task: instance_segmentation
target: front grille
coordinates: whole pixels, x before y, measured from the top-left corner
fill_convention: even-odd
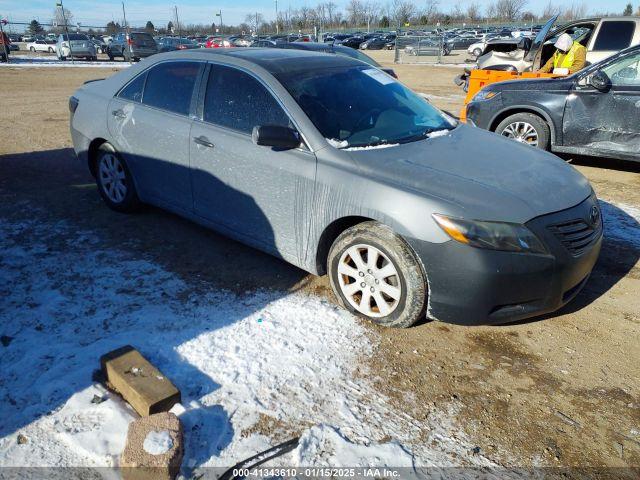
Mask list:
[[[573,256],[579,256],[599,237],[602,229],[602,223],[599,219],[595,225],[589,225],[584,219],[575,219],[570,221],[560,223],[549,226],[548,228]]]

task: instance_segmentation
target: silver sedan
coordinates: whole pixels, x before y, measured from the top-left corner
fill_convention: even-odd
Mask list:
[[[298,50],[264,49],[201,50],[160,54],[107,79],[86,84],[70,98],[71,128],[75,151],[95,177],[99,193],[110,208],[123,212],[133,211],[141,202],[157,205],[279,257],[313,274],[328,274],[337,299],[347,310],[383,325],[406,327],[425,317],[467,324],[506,322],[554,311],[574,298],[586,282],[598,256],[603,230],[597,201],[587,180],[572,167],[553,155],[458,122],[444,114],[388,74],[352,58]]]

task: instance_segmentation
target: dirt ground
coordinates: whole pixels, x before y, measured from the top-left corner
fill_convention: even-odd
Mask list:
[[[565,309],[544,318],[500,327],[463,327],[431,321],[404,331],[369,326],[371,333],[382,340],[366,371],[375,372],[377,387],[400,409],[420,421],[440,404],[455,401],[460,408],[459,422],[484,455],[503,465],[524,467],[541,466],[619,467],[640,466],[640,252],[637,243],[620,243],[606,238],[599,261],[585,290]],[[100,233],[105,244],[140,252],[186,277],[201,279],[202,288],[219,284],[229,289],[286,288],[331,296],[326,278],[315,278],[283,262],[232,241],[165,212],[150,207],[139,215],[123,216],[104,208],[85,166],[78,163],[73,155],[68,127],[67,97],[84,81],[111,75],[111,69],[71,68],[1,68],[0,82],[4,87],[1,113],[5,129],[0,144],[0,215],[10,219],[28,216],[23,201],[44,211],[50,219],[65,220]],[[601,200],[640,208],[640,178],[638,165],[605,159],[569,159],[590,180]],[[453,112],[460,110],[463,94],[453,83],[456,68],[390,64],[407,85],[430,96],[435,105]]]

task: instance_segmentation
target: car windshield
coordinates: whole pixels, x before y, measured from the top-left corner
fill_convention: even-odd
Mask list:
[[[367,55],[357,50],[352,49],[347,47],[340,48],[335,48],[334,52],[339,55],[341,55],[357,59],[364,62],[376,67],[381,68],[380,64]]]
[[[382,71],[368,66],[354,66],[315,69],[301,73],[299,71],[276,74],[279,80],[293,97],[325,138],[335,145],[341,147],[364,147],[391,144],[406,143],[423,139],[433,132],[453,129],[456,125],[455,121],[448,118],[422,98]]]

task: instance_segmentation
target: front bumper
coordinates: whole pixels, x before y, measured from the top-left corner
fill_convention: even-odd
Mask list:
[[[587,244],[576,250],[554,229],[558,226],[577,221],[589,222],[592,208],[598,201],[592,196],[576,206],[563,211],[535,218],[526,224],[548,247],[549,253],[543,255],[514,253],[474,248],[451,240],[442,244],[435,244],[413,239],[407,239],[423,262],[429,285],[429,317],[452,323],[471,325],[506,323],[553,312],[571,301],[585,285],[599,255],[602,241],[602,219],[598,218],[598,225],[591,225],[593,231]]]
[[[503,107],[501,95],[498,95],[491,99],[480,101],[472,101],[466,105],[466,117],[467,121],[478,127],[486,130],[490,130],[492,121]]]
[[[68,47],[60,47],[61,57],[72,57],[70,56],[77,57],[93,57],[97,55],[95,49],[79,48],[72,47],[71,49]]]

